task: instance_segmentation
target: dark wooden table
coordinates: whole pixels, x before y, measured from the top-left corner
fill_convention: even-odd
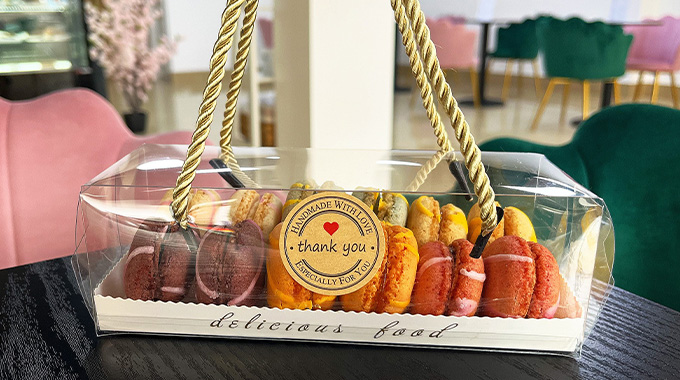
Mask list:
[[[69,259],[58,259],[0,271],[0,379],[36,379],[117,378],[130,380],[144,378],[166,379],[175,378],[194,379],[244,378],[291,379],[312,378],[326,380],[340,378],[361,379],[378,378],[385,379],[408,378],[438,379],[451,378],[496,378],[503,379],[534,378],[551,379],[597,378],[660,379],[680,378],[680,313],[617,288],[612,293],[593,334],[586,340],[581,358],[462,351],[287,342],[141,336],[122,336],[96,337],[92,320],[75,284]]]

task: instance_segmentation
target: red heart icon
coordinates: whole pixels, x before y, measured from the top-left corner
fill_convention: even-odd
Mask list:
[[[332,236],[339,228],[339,224],[336,222],[331,222],[333,223],[327,222],[323,225],[324,230],[330,235]]]

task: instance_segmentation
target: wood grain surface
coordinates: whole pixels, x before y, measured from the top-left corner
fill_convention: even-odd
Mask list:
[[[151,379],[305,379],[378,379],[418,378],[512,379],[527,378],[552,379],[618,379],[680,379],[680,313],[617,288],[613,290],[593,333],[586,341],[580,359],[557,356],[511,354],[503,353],[312,343],[121,335],[97,338],[92,319],[79,293],[68,257],[0,271],[0,379],[76,379],[80,378]]]

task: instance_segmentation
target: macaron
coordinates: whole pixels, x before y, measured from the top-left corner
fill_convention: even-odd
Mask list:
[[[582,314],[582,309],[575,296],[562,276],[559,276],[560,285],[559,288],[559,302],[554,318],[580,318]]]
[[[302,181],[292,185],[288,192],[286,200],[283,206],[282,219],[285,219],[288,213],[302,200],[314,194],[314,190],[312,190],[318,186],[312,181]]]
[[[403,313],[411,301],[411,295],[415,280],[419,257],[417,249],[417,243],[412,232],[404,227],[383,223],[383,233],[385,234],[386,250],[379,270],[369,283],[352,293],[340,296],[344,311],[388,313]]]
[[[529,217],[521,210],[515,207],[510,206],[504,208],[504,235],[512,235],[520,237],[530,242],[536,243],[537,239],[534,227]]]
[[[412,304],[410,312],[415,314],[434,315],[474,316],[477,310],[485,279],[483,259],[474,259],[469,256],[474,246],[465,239],[458,239],[448,246],[439,241],[430,242],[419,248],[420,258],[417,274],[412,296]]]
[[[392,225],[399,225],[405,228],[408,216],[409,203],[403,195],[398,193],[383,193],[383,196],[379,203],[378,212],[378,219]]]
[[[229,202],[230,206],[229,211],[230,220],[229,221],[232,226],[247,219],[252,219],[259,204],[260,200],[260,195],[254,190],[246,190],[242,189],[235,192],[231,197]]]
[[[530,219],[524,212],[517,208],[509,206],[504,209],[504,215],[500,223],[494,230],[489,240],[489,243],[502,236],[512,235],[520,237],[528,241],[537,242],[537,240],[534,227]],[[482,221],[480,216],[479,205],[475,203],[468,214],[468,222],[469,226],[468,233],[468,240],[475,243],[477,238],[481,231]],[[500,205],[497,201],[495,206],[500,207]]]
[[[440,207],[438,202],[432,197],[426,196],[422,196],[412,203],[410,208],[407,222],[407,226],[413,233],[416,239],[418,246],[422,246],[429,242],[438,240],[441,220]]]
[[[264,193],[261,198],[252,215],[248,215],[261,229],[265,238],[268,237],[271,232],[276,225],[281,222],[282,214],[282,202],[278,197],[271,193]]]
[[[187,213],[189,222],[200,229],[204,229],[209,227],[214,224],[214,219],[221,203],[221,198],[217,191],[210,189],[198,189],[192,188],[189,194],[188,199]],[[160,202],[162,206],[169,206],[173,199],[173,189],[169,189],[164,195]]]
[[[484,262],[481,258],[472,258],[470,255],[475,245],[464,239],[458,239],[451,244],[450,248],[453,254],[455,260],[452,283],[453,285],[449,299],[449,304],[447,310],[447,315],[458,316],[474,316],[478,308],[486,278]]]
[[[277,224],[269,235],[269,246],[266,265],[267,271],[267,302],[270,307],[282,309],[313,309],[328,310],[333,307],[336,297],[314,293],[305,288],[293,279],[284,266],[279,249],[279,243],[281,232],[282,224]]]
[[[441,207],[441,219],[439,233],[439,240],[448,246],[454,241],[460,239],[467,239],[468,227],[464,212],[459,208],[451,204],[447,204]]]
[[[302,286],[293,279],[287,271],[282,260],[279,249],[279,243],[282,224],[277,224],[269,235],[269,247],[267,251],[267,259],[266,263],[267,275],[267,299],[269,307],[284,309],[311,309],[312,305],[311,296],[311,292]]]
[[[411,304],[409,311],[414,314],[433,315],[440,315],[444,314],[447,308],[452,284],[453,272],[455,261],[449,247],[440,241],[433,241],[419,247],[419,255],[420,255],[416,277],[413,290]]]
[[[481,232],[482,228],[482,220],[480,214],[480,207],[478,203],[475,203],[470,210],[468,214],[467,220],[468,226],[468,240],[474,244]],[[502,236],[504,236],[504,225],[506,218],[504,217],[496,227],[492,233],[489,239],[488,243],[490,243]],[[500,203],[495,202],[496,207],[500,207]]]
[[[358,187],[352,194],[352,196],[356,197],[367,205],[370,209],[374,208],[375,204],[378,200],[380,193],[378,189],[370,187]]]
[[[199,246],[196,261],[196,300],[201,303],[255,306],[261,294],[264,281],[264,252],[262,232],[258,226],[251,220],[246,220],[236,224],[233,229],[223,228],[213,228],[206,233]]]
[[[191,266],[193,257],[189,246],[179,229],[179,225],[152,221],[144,221],[136,232],[128,252],[125,257],[124,282],[125,293],[128,298],[139,300],[179,301],[183,299],[187,290],[191,275],[189,270]]]
[[[482,314],[490,317],[537,318],[553,318],[559,306],[559,269],[555,258],[545,247],[513,235],[507,235],[499,238],[487,246],[483,253],[485,271],[487,276],[482,295]]]
[[[528,312],[536,280],[536,269],[532,252],[528,244],[524,239],[514,236],[503,236],[488,244],[483,254],[486,279],[482,296],[482,314],[491,317],[503,317],[524,318]]]
[[[555,258],[549,250],[540,244],[528,241],[528,244],[531,249],[535,264],[536,270],[536,281],[533,292],[531,301],[527,315],[528,318],[553,318],[559,305],[560,293],[560,279],[559,268]]]
[[[386,245],[387,265],[384,282],[378,300],[375,311],[379,313],[401,313],[410,305],[411,295],[415,280],[419,258],[417,241],[412,231],[406,228],[396,225],[385,227],[386,239]]]

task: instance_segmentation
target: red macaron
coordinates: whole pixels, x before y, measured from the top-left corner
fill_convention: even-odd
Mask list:
[[[179,301],[183,299],[191,280],[192,273],[190,269],[192,265],[193,257],[190,246],[183,234],[191,234],[191,231],[180,231],[179,225],[152,221],[145,221],[136,232],[129,250],[125,258],[124,279],[124,285],[126,296],[133,299],[144,300]]]
[[[198,249],[196,261],[196,301],[203,303],[254,306],[261,295],[264,282],[264,245],[261,229],[251,220],[245,220],[236,224],[233,229],[225,228],[214,228],[207,231]]]
[[[484,264],[487,277],[482,296],[481,311],[482,315],[493,317],[532,318],[553,318],[559,302],[559,268],[551,252],[539,244],[529,242],[519,237],[510,235],[499,238],[487,246],[483,253]]]
[[[411,303],[411,312],[415,314],[436,315],[471,316],[475,315],[482,292],[485,279],[483,259],[475,259],[469,256],[474,245],[464,239],[455,240],[449,247],[438,241],[428,242],[419,249],[420,258]]]

